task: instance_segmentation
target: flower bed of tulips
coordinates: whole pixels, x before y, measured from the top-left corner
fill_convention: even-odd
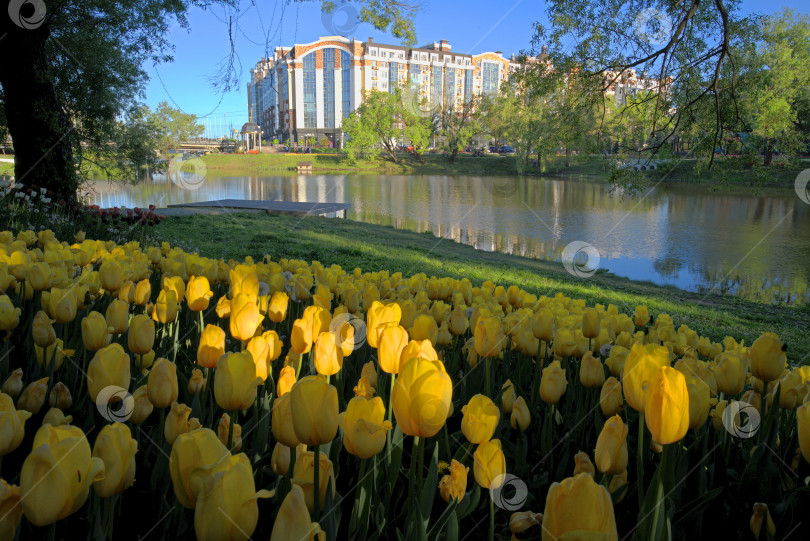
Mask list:
[[[801,511],[810,508],[810,367],[790,364],[790,350],[771,332],[747,346],[730,336],[718,343],[639,305],[632,314],[559,295],[536,297],[515,286],[385,272],[372,273],[294,260],[213,261],[175,248],[86,240],[81,233],[72,245],[45,231],[0,232],[0,378],[0,539],[197,539],[201,540],[408,539],[430,540],[499,539],[749,539],[806,538],[810,523]]]

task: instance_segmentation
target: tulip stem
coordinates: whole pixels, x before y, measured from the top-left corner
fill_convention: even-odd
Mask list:
[[[166,408],[160,408],[160,419],[159,430],[158,441],[165,441],[165,422]]]
[[[320,518],[320,496],[319,473],[320,453],[319,448],[319,444],[315,444],[313,449],[314,453],[314,465],[313,490],[314,512],[312,518],[313,522],[317,522]],[[290,451],[295,453],[295,450]]]
[[[387,419],[390,423],[392,420],[392,409],[393,401],[392,399],[395,381],[396,379],[396,374],[392,372],[391,377],[390,390],[388,400],[389,400],[388,407],[388,414]],[[386,442],[388,450],[386,456],[389,467],[391,463],[391,430],[386,430]]]
[[[644,428],[645,426],[644,411],[639,412],[639,426],[637,452],[637,487],[640,507],[643,503],[644,497],[643,479],[644,475],[643,457],[644,453]]]
[[[495,521],[494,498],[489,497],[489,540],[494,541]]]
[[[228,434],[227,445],[228,451],[232,453],[233,443],[233,436],[234,426],[236,422],[238,415],[238,411],[232,411],[231,413],[229,425]]]
[[[488,397],[492,396],[491,387],[491,378],[490,374],[491,370],[491,357],[486,357],[485,362],[485,368],[486,388],[486,392]]]

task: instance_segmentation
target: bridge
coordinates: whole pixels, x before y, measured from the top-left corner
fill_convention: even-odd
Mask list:
[[[235,150],[237,143],[232,143],[227,140],[217,139],[209,139],[201,138],[181,142],[177,144],[176,149],[179,150],[192,150],[196,151],[203,150],[209,151],[220,150],[224,147]]]

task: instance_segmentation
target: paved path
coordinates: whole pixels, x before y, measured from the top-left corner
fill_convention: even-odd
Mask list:
[[[204,211],[209,214],[211,210],[223,212],[236,211],[256,211],[277,214],[288,214],[302,216],[323,216],[328,215],[345,217],[346,213],[352,205],[345,203],[293,202],[285,201],[250,200],[232,199],[222,199],[224,200],[169,205],[169,209],[184,209]]]

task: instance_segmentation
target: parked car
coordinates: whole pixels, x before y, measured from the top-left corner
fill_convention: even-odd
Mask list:
[[[490,146],[488,150],[489,153],[497,153],[499,152],[497,147],[493,146]]]
[[[498,153],[501,154],[511,154],[516,152],[512,146],[505,145],[507,146],[502,146],[498,149]]]

